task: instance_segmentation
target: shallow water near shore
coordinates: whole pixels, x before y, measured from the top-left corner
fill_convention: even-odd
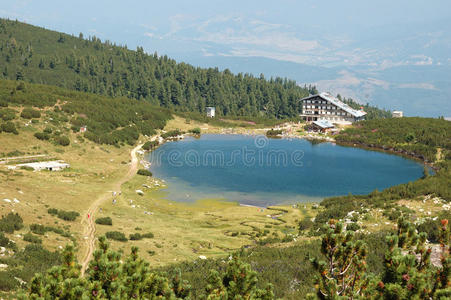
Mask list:
[[[391,186],[416,180],[423,175],[423,164],[396,155],[336,145],[332,143],[322,143],[313,145],[309,141],[301,139],[268,139],[264,136],[226,135],[205,134],[198,138],[189,137],[180,141],[168,142],[149,154],[147,158],[151,163],[150,169],[155,177],[164,179],[168,186],[165,190],[168,200],[188,202],[204,199],[219,199],[259,206],[319,201],[325,197],[352,194],[366,194],[376,189],[381,190]]]

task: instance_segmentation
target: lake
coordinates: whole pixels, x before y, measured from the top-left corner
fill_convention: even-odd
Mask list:
[[[345,147],[329,143],[313,144],[305,139],[269,139],[263,136],[204,134],[199,138],[189,137],[179,141],[167,142],[148,155],[148,159],[151,163],[150,169],[155,177],[165,180],[168,186],[165,190],[167,199],[177,201],[194,201],[204,199],[222,199],[252,205],[262,206],[313,201],[319,201],[325,197],[352,194],[367,194],[376,189],[381,190],[391,186],[416,180],[423,175],[423,164],[396,155],[350,147]]]

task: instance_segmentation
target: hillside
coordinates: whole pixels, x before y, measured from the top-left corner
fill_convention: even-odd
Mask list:
[[[35,272],[44,272],[50,267],[61,263],[63,246],[73,244],[77,260],[82,262],[85,257],[88,239],[87,225],[88,213],[96,222],[94,236],[109,235],[112,249],[127,252],[132,246],[139,246],[143,257],[157,266],[176,261],[193,260],[200,255],[211,257],[221,257],[253,241],[256,235],[269,236],[281,236],[289,232],[295,232],[296,219],[307,214],[291,209],[285,216],[285,223],[264,217],[267,213],[276,214],[281,211],[262,212],[250,207],[241,207],[235,203],[227,203],[211,200],[190,204],[168,202],[165,198],[164,183],[157,178],[136,175],[136,158],[130,157],[129,150],[147,141],[146,135],[156,136],[163,128],[168,131],[179,129],[186,131],[201,127],[203,132],[220,132],[224,126],[247,130],[260,126],[246,121],[213,119],[206,123],[171,115],[168,109],[152,105],[147,102],[123,97],[115,98],[70,90],[54,86],[26,83],[22,81],[0,80],[0,292],[0,297],[9,297],[9,293],[19,288],[21,280],[29,284]],[[34,172],[28,167],[14,167],[20,163],[63,159],[71,167],[60,172]],[[113,204],[112,191],[122,191]],[[80,132],[80,127],[87,125],[87,132]],[[136,190],[144,190],[144,195],[137,194]],[[141,154],[138,160],[145,160]]]
[[[346,223],[350,241],[352,233],[368,245],[367,271],[373,273],[375,281],[383,280],[384,259],[387,248],[384,238],[393,231],[399,216],[415,221],[416,230],[425,232],[432,246],[439,241],[436,232],[441,219],[450,219],[451,183],[451,123],[442,119],[409,118],[387,119],[389,112],[365,106],[373,120],[359,122],[329,137],[339,144],[376,149],[415,158],[426,163],[423,178],[366,195],[349,195],[324,199],[321,203],[301,203],[265,208],[240,205],[215,198],[189,203],[167,201],[164,181],[139,168],[147,168],[145,153],[137,149],[151,138],[178,136],[180,132],[205,133],[231,133],[262,134],[270,127],[297,115],[300,108],[297,99],[316,89],[312,87],[299,88],[294,82],[283,79],[270,80],[213,69],[200,69],[159,56],[145,54],[141,48],[135,51],[93,38],[75,37],[12,21],[0,20],[0,59],[3,77],[0,84],[0,296],[15,298],[21,284],[30,298],[132,298],[203,299],[237,299],[243,295],[249,299],[304,299],[307,293],[315,291],[315,269],[305,256],[321,258],[320,235],[328,229],[323,227],[331,219]],[[70,164],[70,168],[57,172],[46,171],[34,172],[32,168],[16,164],[37,160],[62,160]],[[219,118],[209,119],[202,114],[206,105],[216,105]],[[303,124],[294,118],[297,127],[292,135],[306,136]],[[356,108],[358,103],[344,99]],[[315,137],[326,137],[322,132]]]
[[[301,104],[296,100],[318,91],[312,86],[299,87],[295,81],[284,78],[265,79],[263,75],[257,78],[250,74],[233,74],[227,69],[221,71],[217,68],[201,68],[178,62],[165,56],[147,55],[141,47],[134,51],[107,41],[103,42],[94,36],[86,39],[81,35],[76,37],[15,21],[0,19],[0,60],[2,67],[0,71],[0,78],[53,85],[70,89],[114,97],[125,97],[148,101],[152,104],[161,106],[182,112],[205,112],[205,106],[216,106],[217,116],[240,116],[284,119],[297,116],[301,111]],[[367,104],[364,108],[368,113],[368,119],[384,117],[391,117],[389,112]],[[349,105],[359,108],[360,104],[348,99]]]
[[[274,284],[274,294],[285,299],[301,299],[314,290],[314,269],[304,257],[308,254],[320,258],[318,236],[327,219],[348,220],[351,211],[358,212],[352,219],[352,227],[369,246],[368,269],[376,276],[381,276],[386,245],[382,237],[391,231],[400,214],[419,221],[417,227],[426,232],[431,242],[437,241],[435,230],[441,218],[449,218],[449,213],[443,208],[450,199],[449,186],[450,123],[444,120],[416,118],[386,119],[360,122],[335,137],[337,142],[374,147],[423,157],[437,168],[435,176],[428,175],[414,182],[360,196],[351,195],[326,199],[320,205],[308,204],[260,209],[221,202],[212,199],[191,205],[164,200],[164,183],[155,177],[135,176],[121,186],[122,194],[117,197],[117,203],[112,202],[111,191],[117,190],[129,167],[129,144],[144,143],[143,134],[155,135],[162,127],[166,130],[204,128],[220,133],[222,124],[230,128],[232,120],[215,120],[205,123],[180,115],[172,118],[169,111],[142,101],[126,98],[113,98],[51,86],[2,79],[0,83],[0,131],[1,157],[44,154],[71,163],[71,168],[62,172],[32,172],[26,169],[8,170],[9,164],[0,165],[0,206],[3,216],[0,220],[0,243],[7,253],[0,260],[7,268],[0,271],[0,289],[9,297],[19,286],[18,278],[35,288],[53,284],[51,275],[30,284],[35,271],[45,273],[47,269],[70,259],[74,266],[84,258],[86,243],[84,226],[90,206],[102,197],[106,199],[95,212],[96,237],[107,235],[110,243],[109,254],[98,262],[91,260],[85,277],[79,277],[79,272],[74,269],[74,276],[82,280],[76,284],[84,289],[96,275],[95,264],[113,263],[115,271],[123,273],[137,256],[126,257],[130,249],[137,246],[145,262],[137,260],[147,275],[167,273],[159,278],[165,287],[176,288],[181,277],[188,280],[192,290],[183,282],[182,287],[195,298],[205,294],[210,278],[207,271],[214,268],[223,277],[225,270],[224,257],[244,246],[249,249],[237,252],[246,265],[234,266],[246,269],[247,274],[258,277],[258,284],[252,287],[264,288],[268,282]],[[88,131],[82,135],[78,129],[87,123]],[[235,121],[247,131],[251,124]],[[61,136],[66,136],[70,144],[59,143]],[[63,246],[72,244],[75,248],[62,251]],[[124,265],[115,263],[122,257],[127,261]],[[121,276],[121,283],[128,288],[127,279]],[[137,194],[136,190],[143,190],[143,195]],[[101,139],[90,138],[90,133]],[[64,266],[57,269],[65,272]],[[103,254],[97,250],[97,257]]]
[[[54,85],[71,89],[116,97],[126,97],[146,100],[153,104],[182,111],[193,111],[204,112],[206,106],[216,106],[218,115],[262,116],[282,118],[295,116],[301,110],[298,99],[309,94],[309,90],[296,85],[294,81],[280,78],[272,79],[256,78],[247,74],[234,75],[228,70],[221,72],[216,68],[203,69],[177,62],[165,56],[147,55],[141,47],[135,51],[129,50],[124,46],[118,46],[108,41],[102,42],[96,37],[85,39],[82,35],[75,37],[15,21],[0,19],[0,60],[2,67],[0,74],[3,78],[24,80],[30,82]]]
[[[315,228],[320,228],[330,219],[342,219],[350,212],[364,207],[382,209],[384,215],[389,217],[393,220],[402,215],[415,215],[415,212],[405,208],[405,200],[414,201],[423,200],[423,204],[428,200],[436,197],[446,203],[451,202],[451,122],[441,119],[413,118],[394,118],[381,120],[373,120],[361,122],[343,131],[336,137],[336,141],[343,144],[390,152],[427,162],[436,170],[432,175],[431,170],[425,165],[424,176],[416,181],[391,187],[381,191],[375,190],[367,195],[350,195],[325,199],[320,203],[326,209],[318,214],[315,220]],[[440,210],[447,215],[448,207]],[[430,210],[430,204],[426,204],[426,209]],[[436,200],[433,206],[442,202]]]
[[[171,118],[171,114],[167,109],[153,106],[146,102],[125,98],[114,98],[79,92],[51,86],[34,84],[5,80],[0,80],[0,108],[0,118],[5,127],[7,122],[12,127],[19,115],[19,110],[21,111],[20,116],[30,120],[38,118],[43,114],[50,118],[47,135],[43,132],[40,139],[49,140],[52,127],[60,130],[59,126],[68,122],[71,130],[76,133],[85,125],[88,129],[84,137],[101,144],[120,145],[126,143],[133,146],[140,134],[149,136],[155,133],[157,129],[163,129],[167,120]],[[9,109],[7,105],[27,107],[19,109]]]

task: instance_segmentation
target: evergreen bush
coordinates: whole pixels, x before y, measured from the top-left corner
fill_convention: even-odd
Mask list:
[[[50,135],[48,133],[44,132],[37,132],[33,135],[40,140],[48,140],[50,139]]]
[[[70,139],[66,136],[59,136],[55,138],[56,143],[62,146],[68,146],[70,143]]]
[[[95,221],[96,224],[105,225],[112,225],[112,221],[111,217],[105,217],[101,218],[97,218]]]
[[[137,172],[138,175],[147,176],[152,176],[152,174],[149,170],[145,169],[139,169]]]
[[[30,108],[24,108],[22,111],[20,116],[25,119],[41,118],[41,114],[40,111]]]
[[[109,239],[112,239],[117,241],[126,242],[128,240],[124,234],[124,233],[116,231],[109,231],[111,232],[106,232],[105,236]]]

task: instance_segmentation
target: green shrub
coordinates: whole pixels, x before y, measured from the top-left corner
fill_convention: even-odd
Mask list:
[[[44,133],[51,134],[53,130],[52,129],[51,127],[46,127],[43,131]]]
[[[290,242],[294,240],[294,237],[290,235],[287,235],[283,237],[281,241],[283,243],[285,243]]]
[[[9,157],[21,156],[25,154],[24,152],[17,150],[13,150],[15,151],[8,152],[6,156]]]
[[[312,228],[314,223],[312,222],[310,218],[304,218],[304,219],[300,221],[298,225],[299,227],[299,231],[301,231],[308,230]]]
[[[50,139],[50,135],[48,133],[44,132],[37,132],[33,135],[40,140],[48,140]]]
[[[59,136],[55,138],[56,143],[62,146],[68,146],[70,143],[70,139],[66,136]]]
[[[138,175],[147,176],[152,176],[152,174],[149,170],[143,169],[139,169],[137,172]]]
[[[0,232],[0,246],[2,247],[6,247],[9,243],[9,239],[6,237],[5,236],[3,232]]]
[[[20,230],[23,226],[23,220],[18,213],[13,213],[11,212],[7,214],[9,215],[3,216],[0,220],[0,231],[3,232],[8,233],[12,233],[16,230]]]
[[[95,220],[96,225],[97,224],[104,225],[112,225],[112,221],[111,217],[102,217],[104,218],[99,218]]]
[[[427,238],[429,242],[434,243],[438,243],[439,241],[439,235],[440,221],[438,220],[435,221],[431,219],[428,219],[423,223],[417,226],[418,233],[419,232],[424,232],[427,234]]]
[[[283,131],[281,130],[277,130],[271,129],[266,132],[266,136],[271,137],[277,136],[281,134],[282,134]]]
[[[161,134],[161,137],[165,139],[178,136],[184,133],[182,132],[178,129],[170,131],[169,131],[165,133]]]
[[[68,221],[73,221],[80,215],[78,212],[74,211],[68,211],[60,210],[53,208],[49,208],[48,211],[49,214],[56,216],[61,219]]]
[[[58,210],[54,208],[49,208],[48,211],[49,214],[53,215],[57,215],[58,214]]]
[[[63,229],[50,226],[45,226],[45,232],[50,231],[65,237],[70,237],[70,233],[69,232],[65,232]]]
[[[33,108],[24,108],[20,116],[25,119],[41,118],[41,114],[40,111],[32,109]]]
[[[68,211],[58,210],[57,215],[57,217],[63,220],[68,221],[73,221],[80,215],[78,212],[74,211]]]
[[[36,234],[42,235],[45,234],[46,230],[46,227],[44,225],[36,224],[31,224],[30,227],[31,232],[35,233]]]
[[[129,237],[130,240],[141,240],[143,238],[141,234],[139,233],[133,233],[135,234],[130,234]]]
[[[6,100],[2,99],[0,99],[0,107],[8,107],[8,102]]]
[[[16,117],[16,111],[12,109],[7,108],[5,109],[1,109],[0,112],[0,118],[5,121],[9,121],[15,119]]]
[[[196,128],[190,129],[189,132],[196,135],[200,135],[201,133],[201,129],[197,127]]]
[[[25,241],[37,244],[42,244],[42,239],[38,238],[40,237],[35,236],[31,233],[28,233],[23,236],[24,241]]]
[[[16,280],[14,275],[12,272],[4,271],[0,271],[0,290],[3,291],[11,291],[17,289],[18,285],[19,287],[19,282]]]
[[[346,229],[347,230],[352,231],[356,231],[360,229],[360,226],[356,223],[349,223],[351,224],[347,224]]]
[[[7,133],[12,133],[17,135],[18,133],[18,132],[14,123],[10,121],[8,121],[2,124],[1,125],[1,130]]]
[[[154,234],[150,232],[147,233],[141,235],[143,236],[141,237],[146,238],[154,238]]]
[[[0,272],[0,291],[10,291],[16,289],[20,283],[13,277],[19,278],[30,284],[32,278],[35,274],[44,272],[51,267],[60,264],[60,254],[57,252],[51,252],[46,249],[40,244],[31,243],[26,245],[24,249],[16,252],[12,257],[2,258],[2,263],[8,264],[8,269],[4,272]],[[10,298],[17,299],[16,294]]]
[[[116,240],[117,241],[126,242],[127,240],[126,235],[125,237],[124,233],[116,231],[109,231],[111,232],[106,232],[106,234],[105,234],[108,239]]]
[[[142,150],[143,149],[147,151],[151,150],[152,149],[153,149],[159,145],[159,143],[156,139],[155,141],[148,141],[142,146]]]
[[[154,236],[154,234],[150,232],[143,234],[138,233],[130,234],[129,239],[132,240],[140,240],[146,238],[153,238]]]

